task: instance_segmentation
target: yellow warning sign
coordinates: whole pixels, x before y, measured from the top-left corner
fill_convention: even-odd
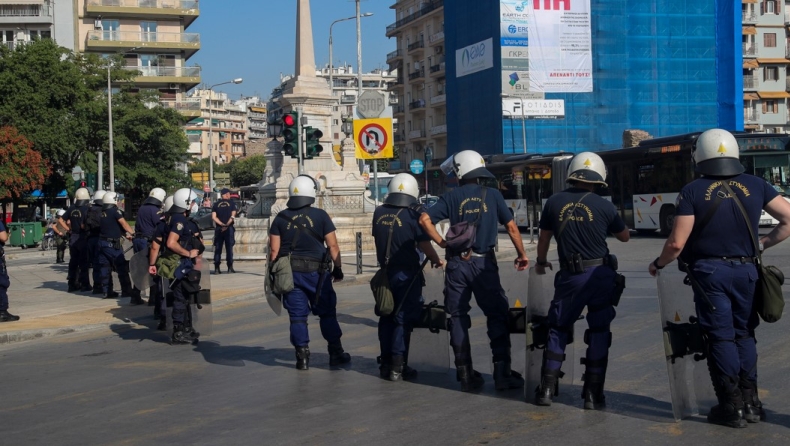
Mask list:
[[[356,149],[356,159],[386,159],[393,158],[392,118],[380,118],[378,119],[355,119],[353,123],[354,127],[354,138]]]

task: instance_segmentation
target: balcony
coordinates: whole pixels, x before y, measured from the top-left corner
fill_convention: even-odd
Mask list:
[[[268,115],[264,113],[251,112],[249,115],[250,119],[257,119],[264,120],[264,121],[268,120]]]
[[[416,129],[418,130],[413,130],[409,132],[408,136],[409,140],[413,140],[422,139],[426,138],[426,133],[424,129]]]
[[[790,24],[790,13],[786,12],[785,11],[784,18],[784,23],[786,24]],[[756,16],[755,18],[753,18],[749,21],[755,22],[757,21]]]
[[[387,56],[386,61],[389,65],[390,64],[397,60],[402,58],[402,50],[398,49],[392,52],[390,52]]]
[[[268,125],[266,123],[256,122],[251,122],[249,125],[249,129],[254,130],[265,131],[268,129]]]
[[[356,101],[356,95],[342,95],[340,98],[340,103],[343,104],[354,104]]]
[[[758,120],[759,115],[758,114],[756,109],[752,108],[747,108],[745,109],[744,110],[744,121],[747,122],[751,122],[756,123]]]
[[[447,103],[446,102],[446,94],[440,94],[442,95],[433,96],[430,101],[431,105],[431,106],[435,106],[443,104]]]
[[[401,143],[405,142],[405,138],[403,134],[398,133],[394,135],[394,142],[397,143]]]
[[[387,85],[389,90],[398,89],[396,88],[401,88],[404,86],[404,82],[403,78],[399,76],[400,77],[397,77],[395,81],[389,82]]]
[[[790,77],[789,77],[787,78],[786,79],[786,91],[790,91]]]
[[[400,103],[400,101],[398,97],[394,95],[390,95],[389,98],[389,104],[392,105],[396,105]]]
[[[402,105],[396,105],[398,106],[393,106],[393,113],[396,114],[404,114],[405,112],[405,107]]]
[[[438,64],[434,65],[430,67],[430,73],[431,77],[443,75],[445,72],[445,61],[444,63],[443,61]]]
[[[266,132],[250,131],[248,134],[250,139],[264,139],[268,137]]]
[[[746,43],[742,44],[742,48],[743,56],[746,57],[756,57],[757,53],[757,48],[756,44],[744,44]]]
[[[430,131],[430,134],[433,138],[433,136],[442,135],[446,135],[447,131],[447,126],[448,125],[444,124],[443,125],[433,126]]]
[[[86,0],[85,12],[87,16],[100,16],[136,19],[147,18],[168,20],[179,20],[183,18],[185,28],[191,25],[200,15],[199,0]]]
[[[743,86],[744,90],[756,90],[758,85],[758,81],[756,76],[744,76],[743,79]]]
[[[751,11],[749,12],[743,12],[742,10],[742,22],[745,23],[753,23],[757,22],[757,14]]]
[[[188,85],[187,90],[197,85],[201,82],[201,67],[147,67],[127,66],[123,68],[129,70],[136,71],[140,74],[134,79],[135,83],[140,84],[155,83],[153,84],[170,83],[184,84]]]
[[[422,99],[417,99],[409,104],[409,109],[411,110],[415,110],[424,109],[425,107],[425,101]]]
[[[186,117],[201,117],[201,102],[199,98],[193,98],[195,99],[175,100],[160,100],[160,104],[164,107],[174,109]]]
[[[430,45],[435,45],[444,41],[445,37],[445,35],[444,31],[440,31],[430,36],[428,40]]]
[[[406,25],[443,7],[444,0],[434,0],[424,5],[420,10],[405,17],[386,27],[386,36],[391,37],[395,35],[398,29]]]
[[[185,50],[185,58],[189,58],[201,48],[200,35],[196,33],[180,33],[125,31],[114,31],[92,30],[87,33],[86,42],[86,49],[100,51],[115,51],[134,47],[138,48],[170,50]]]
[[[424,49],[424,42],[425,41],[421,40],[419,41],[408,45],[407,50],[409,54],[413,54],[411,53],[418,51],[416,50],[420,50],[420,51]]]
[[[411,82],[418,79],[424,78],[425,74],[425,73],[424,69],[420,69],[409,74],[409,81]]]
[[[42,18],[46,18],[45,22],[51,22],[52,18],[52,10],[45,4],[26,5],[0,4],[0,23],[12,23],[16,24],[37,23],[42,23]],[[15,3],[13,1],[9,3]]]

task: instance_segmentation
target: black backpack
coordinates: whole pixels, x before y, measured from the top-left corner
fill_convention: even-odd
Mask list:
[[[102,212],[100,207],[92,206],[88,210],[87,215],[85,219],[84,225],[86,230],[91,231],[99,229],[101,224],[101,216]]]

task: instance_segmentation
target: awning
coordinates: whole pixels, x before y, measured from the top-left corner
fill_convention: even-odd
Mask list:
[[[44,1],[45,0],[12,0],[14,1],[10,1],[2,2],[6,4],[19,5],[43,5]]]
[[[744,93],[743,97],[744,101],[754,100],[758,100],[759,98],[758,94],[754,93]]]
[[[755,69],[759,67],[759,65],[756,59],[747,59],[749,60],[744,60],[743,64],[743,68],[748,69]]]
[[[779,99],[786,98],[790,97],[790,93],[786,92],[759,92],[757,93],[761,99]]]
[[[742,3],[758,3],[758,1],[756,0],[742,0]]]
[[[756,35],[757,33],[756,27],[752,26],[743,26],[742,29],[742,34],[745,35]]]
[[[790,63],[790,60],[783,58],[759,58],[758,57],[757,62],[761,64],[770,64],[768,63],[777,64],[786,64]]]

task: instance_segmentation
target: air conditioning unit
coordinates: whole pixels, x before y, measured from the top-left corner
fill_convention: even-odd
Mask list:
[[[180,88],[180,84],[174,83],[170,83],[169,85],[169,89],[174,90],[179,90]]]
[[[779,134],[784,133],[784,129],[781,127],[774,127],[773,130],[773,132]]]

